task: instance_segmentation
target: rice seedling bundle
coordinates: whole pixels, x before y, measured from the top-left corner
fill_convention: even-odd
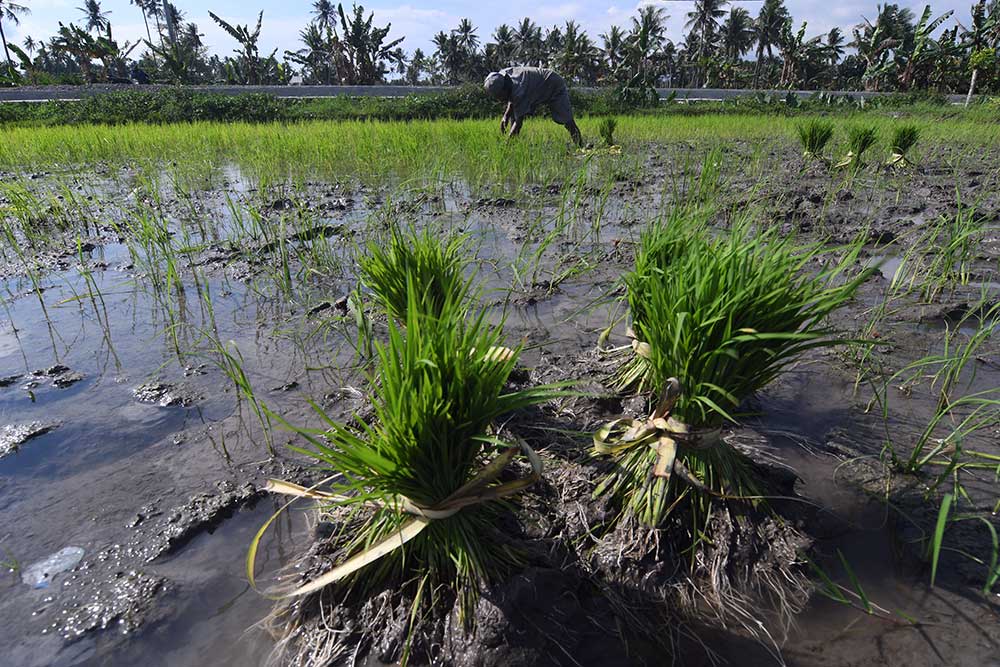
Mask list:
[[[920,132],[916,125],[906,124],[894,128],[891,143],[891,155],[886,164],[890,166],[902,166],[911,163],[907,157],[907,153],[915,145],[919,138]]]
[[[373,373],[378,379],[372,399],[375,417],[371,424],[353,429],[330,419],[315,405],[324,426],[318,430],[292,427],[309,445],[292,449],[316,460],[330,475],[321,488],[307,489],[283,482],[272,482],[272,491],[319,499],[339,520],[339,530],[330,538],[339,562],[330,570],[314,577],[289,595],[305,595],[335,583],[366,598],[387,587],[410,590],[415,608],[420,603],[420,590],[453,596],[467,622],[481,585],[495,581],[519,563],[519,555],[498,527],[510,504],[505,500],[539,480],[542,463],[526,444],[502,441],[491,428],[496,417],[548,400],[558,392],[551,385],[507,392],[503,389],[519,353],[500,346],[501,329],[486,322],[484,312],[467,319],[467,307],[449,294],[434,317],[421,308],[412,272],[408,279],[408,302],[403,327],[390,320],[387,343],[376,343],[377,359]],[[256,548],[266,524],[253,542],[247,564],[252,581]],[[518,457],[530,465],[515,476],[508,469]]]
[[[834,132],[833,124],[828,121],[816,119],[810,119],[796,126],[798,136],[803,149],[803,156],[807,159],[812,159],[824,161],[823,152],[826,145],[832,137]]]
[[[849,167],[857,169],[863,165],[862,161],[864,153],[868,151],[877,141],[877,132],[875,128],[870,126],[855,126],[850,128],[848,138],[848,152],[842,160],[835,165],[838,168],[845,168]]]
[[[606,147],[610,148],[615,145],[614,134],[617,127],[617,119],[609,117],[602,120],[599,126],[599,133],[603,140]]]
[[[634,338],[632,346],[637,358],[625,363],[625,379],[657,392],[660,400],[647,420],[617,420],[602,427],[594,437],[594,454],[613,457],[615,466],[596,493],[611,493],[646,526],[657,526],[686,498],[698,522],[707,520],[713,496],[735,499],[761,495],[748,459],[720,439],[722,424],[736,421],[738,405],[810,349],[839,344],[836,332],[823,324],[827,315],[850,299],[870,271],[848,279],[843,273],[856,259],[861,245],[854,245],[841,259],[813,274],[809,269],[822,250],[819,246],[801,248],[775,231],[761,231],[741,222],[716,237],[700,222],[675,216],[668,224],[655,226],[643,235],[633,271],[625,277]]]

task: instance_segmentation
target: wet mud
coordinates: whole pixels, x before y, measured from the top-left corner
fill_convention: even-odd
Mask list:
[[[290,436],[269,426],[217,361],[218,344],[239,355],[258,398],[294,424],[314,423],[308,397],[340,420],[364,409],[364,379],[357,366],[355,321],[346,299],[356,283],[350,251],[394,219],[439,224],[471,233],[478,244],[488,301],[506,312],[507,335],[526,344],[520,381],[537,383],[579,378],[594,396],[574,399],[511,424],[546,458],[546,481],[527,494],[515,530],[532,557],[524,570],[485,593],[477,611],[481,632],[469,637],[451,626],[434,629],[450,664],[665,664],[668,655],[693,666],[718,658],[743,665],[994,665],[1000,634],[996,593],[980,594],[986,568],[949,551],[943,555],[935,587],[930,587],[925,542],[936,516],[924,480],[889,473],[881,458],[886,430],[849,354],[814,354],[751,401],[743,425],[726,436],[761,460],[780,495],[801,499],[781,508],[784,523],[752,522],[757,549],[740,549],[740,516],[719,517],[717,541],[729,546],[735,570],[726,581],[767,625],[766,635],[733,621],[700,623],[692,613],[655,618],[671,641],[660,645],[626,612],[656,599],[712,614],[712,606],[656,564],[673,563],[668,537],[646,544],[625,525],[599,544],[586,537],[608,521],[609,508],[590,496],[597,470],[584,460],[588,432],[607,419],[644,412],[645,402],[611,396],[601,383],[609,368],[594,346],[611,320],[635,239],[646,221],[697,185],[707,146],[680,145],[642,147],[610,184],[543,183],[479,194],[458,183],[403,190],[318,182],[262,188],[227,167],[213,184],[183,193],[164,183],[156,206],[171,220],[182,259],[179,279],[163,291],[122,220],[144,198],[132,172],[39,175],[29,183],[69,182],[93,217],[82,228],[58,226],[3,259],[5,319],[0,325],[0,551],[9,574],[0,579],[1,652],[15,665],[262,663],[275,645],[256,624],[273,607],[249,586],[242,566],[248,543],[276,504],[259,491],[269,476],[308,482],[311,473],[284,447]],[[760,209],[764,222],[833,247],[864,233],[866,258],[883,266],[832,324],[853,336],[864,328],[920,229],[968,204],[984,230],[970,257],[967,284],[948,284],[930,298],[903,300],[878,323],[873,358],[889,373],[941,348],[943,333],[976,322],[996,295],[1000,249],[999,155],[989,150],[958,156],[929,148],[919,166],[907,171],[866,170],[851,179],[805,163],[793,146],[735,144],[714,152],[722,168],[710,192],[722,202],[714,224],[725,225],[743,209]],[[405,600],[388,596],[343,621],[349,630],[377,620],[383,641],[346,647],[374,664],[398,659]],[[317,548],[306,515],[291,512],[286,525],[267,537],[262,577],[275,576]],[[806,554],[839,582],[850,585],[844,561],[872,600],[892,613],[870,615],[815,593]],[[892,396],[890,429],[902,446],[914,440],[937,398],[925,388]],[[83,549],[80,561],[36,590],[20,576],[32,565],[68,548]],[[971,389],[1000,386],[1000,346],[992,339],[978,353]],[[752,581],[770,571],[797,572],[786,600],[754,599]],[[988,559],[989,533],[971,522],[948,534],[955,548]],[[226,206],[226,196],[257,210],[275,235],[256,234]],[[311,252],[325,268],[298,279],[297,266]],[[283,256],[297,280],[291,291],[278,287]],[[997,496],[986,474],[970,491],[981,499]],[[975,447],[1000,455],[995,426]],[[39,217],[54,220],[66,214],[55,204]],[[552,435],[554,425],[579,437]]]

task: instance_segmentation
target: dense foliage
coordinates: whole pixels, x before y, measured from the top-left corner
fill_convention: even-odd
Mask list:
[[[391,98],[369,97],[339,97],[316,99],[279,98],[269,94],[257,93],[234,95],[194,92],[188,89],[167,87],[153,90],[137,88],[88,97],[79,101],[52,101],[41,103],[9,103],[0,105],[0,124],[76,124],[80,123],[121,124],[138,122],[157,123],[208,121],[240,121],[257,122],[315,120],[393,120],[489,118],[497,115],[500,110],[496,102],[485,94],[479,86],[468,85],[450,91]],[[604,114],[634,111],[641,107],[624,104],[612,93],[592,93],[575,91],[571,94],[575,111],[582,114]]]
[[[183,12],[167,0],[132,0],[145,20],[147,39],[136,43],[114,41],[110,19],[97,0],[90,0],[82,7],[84,27],[60,24],[58,33],[45,41],[27,36],[19,47],[2,34],[4,23],[16,25],[29,9],[10,0],[0,0],[0,40],[4,44],[6,66],[0,66],[0,83],[74,83],[130,79],[177,83],[370,84],[396,80],[414,85],[477,82],[489,71],[518,64],[555,68],[574,84],[615,86],[631,99],[645,97],[651,87],[797,88],[885,91],[992,92],[1000,89],[1000,68],[995,54],[1000,40],[1000,1],[980,0],[971,6],[968,19],[949,11],[936,15],[928,4],[919,15],[897,4],[876,5],[874,19],[812,35],[805,21],[796,22],[782,0],[765,0],[754,17],[748,9],[719,0],[698,0],[685,16],[686,36],[677,44],[666,38],[668,14],[662,6],[642,5],[628,27],[613,26],[594,40],[573,20],[545,29],[526,16],[513,26],[502,24],[485,40],[468,18],[454,29],[437,32],[430,55],[418,48],[408,55],[401,46],[405,38],[391,34],[391,24],[376,26],[373,15],[357,4],[349,10],[325,0],[314,0],[312,21],[300,32],[301,48],[261,55],[257,45],[265,25],[261,12],[255,26],[231,24],[211,12],[210,17],[236,41],[232,56],[209,55],[195,22],[186,22]]]

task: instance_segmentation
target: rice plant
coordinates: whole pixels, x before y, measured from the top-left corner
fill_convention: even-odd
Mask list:
[[[389,321],[388,343],[377,343],[373,423],[354,429],[329,419],[318,406],[314,406],[325,427],[318,430],[290,427],[307,441],[309,446],[293,449],[312,458],[331,475],[328,488],[307,491],[286,483],[272,483],[272,490],[318,498],[336,515],[337,532],[328,539],[341,564],[293,592],[292,596],[306,594],[335,583],[342,594],[357,593],[362,600],[387,587],[410,594],[416,616],[421,591],[434,591],[434,602],[454,601],[467,622],[481,586],[504,576],[521,562],[519,552],[498,527],[513,495],[540,479],[541,461],[526,445],[502,440],[492,426],[498,417],[554,397],[560,391],[551,385],[509,392],[504,387],[520,352],[501,347],[501,328],[488,324],[485,311],[466,319],[466,306],[451,298],[444,300],[437,318],[418,307],[418,292],[411,277],[404,327]],[[506,469],[522,453],[530,464],[530,473],[512,479]],[[252,581],[256,547],[266,524],[252,545],[247,564]]]
[[[606,117],[601,120],[599,127],[599,133],[603,140],[606,147],[610,148],[615,145],[614,137],[614,133],[617,127],[617,120],[612,117]]]
[[[863,166],[863,156],[871,147],[877,143],[877,132],[875,128],[870,126],[854,126],[849,129],[848,138],[848,153],[835,166],[838,168],[849,168],[853,170],[857,170]]]
[[[907,156],[907,154],[917,142],[920,136],[920,131],[918,127],[911,124],[906,124],[894,128],[891,143],[891,155],[887,162],[888,166],[903,166],[911,163]]]
[[[809,269],[824,251],[819,245],[801,249],[775,231],[761,231],[742,221],[716,237],[701,224],[680,219],[648,231],[642,238],[634,270],[624,277],[634,333],[633,349],[643,360],[639,370],[629,361],[633,380],[661,394],[660,402],[648,420],[617,420],[604,426],[595,437],[595,454],[613,456],[615,466],[596,493],[611,493],[645,525],[656,526],[687,496],[698,521],[706,521],[713,495],[737,498],[760,494],[747,458],[720,440],[719,430],[725,422],[736,422],[738,405],[810,349],[840,344],[836,332],[825,325],[825,317],[850,299],[874,268],[849,278],[844,273],[856,261],[861,245],[853,244],[840,259],[811,274]],[[679,476],[685,484],[671,482]]]
[[[405,322],[407,318],[407,307],[410,302],[409,286],[411,281],[417,295],[415,305],[428,315],[439,316],[446,302],[450,299],[460,304],[468,297],[471,289],[471,280],[465,276],[469,262],[468,237],[461,235],[448,235],[443,243],[434,229],[426,228],[421,232],[412,227],[402,230],[393,224],[387,238],[368,242],[366,254],[360,257],[361,280],[374,294],[377,300],[397,322]]]
[[[834,128],[831,122],[819,119],[811,119],[797,125],[796,128],[800,143],[803,149],[803,158],[821,161],[825,161],[823,150],[833,136]]]

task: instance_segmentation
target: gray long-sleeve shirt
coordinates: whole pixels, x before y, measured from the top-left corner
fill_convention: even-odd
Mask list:
[[[549,69],[530,67],[511,67],[500,71],[509,77],[513,84],[511,96],[512,111],[515,119],[520,120],[533,113],[541,105],[548,105],[553,118],[557,123],[564,124],[572,121],[572,112],[566,83],[561,76]]]

